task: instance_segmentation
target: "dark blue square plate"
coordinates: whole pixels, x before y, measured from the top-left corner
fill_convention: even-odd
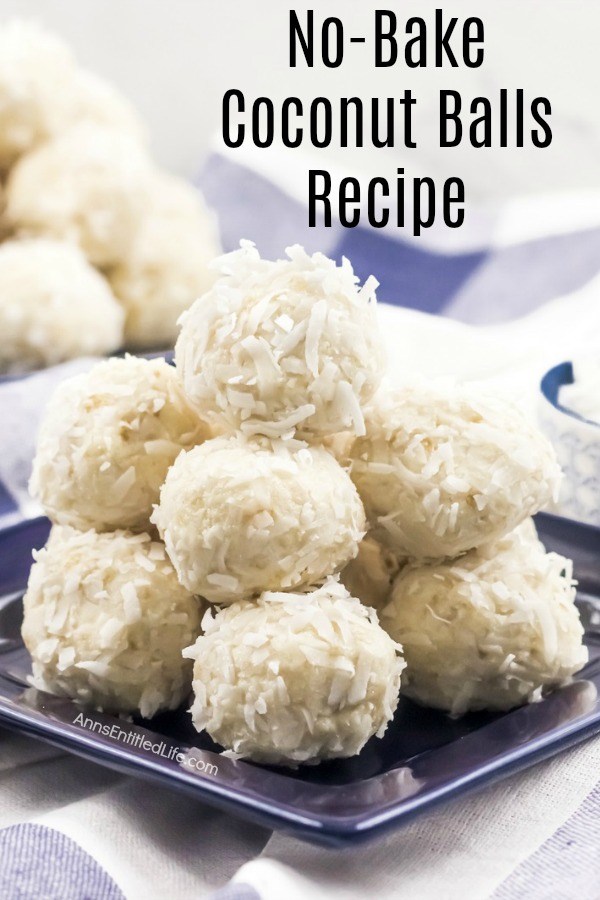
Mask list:
[[[477,714],[454,720],[437,711],[421,708],[404,699],[383,740],[372,739],[357,758],[293,770],[267,768],[223,757],[208,737],[195,733],[186,710],[160,715],[149,721],[131,722],[81,709],[72,702],[28,688],[29,659],[20,639],[21,599],[31,562],[31,550],[43,546],[50,528],[46,519],[39,519],[5,530],[0,539],[0,723],[128,774],[154,780],[266,826],[281,829],[308,840],[332,846],[341,846],[374,837],[389,828],[397,827],[433,805],[531,765],[600,731],[600,530],[549,516],[539,516],[537,522],[541,538],[548,547],[573,558],[579,586],[578,599],[586,629],[591,661],[576,682],[546,697],[543,701],[502,715]]]

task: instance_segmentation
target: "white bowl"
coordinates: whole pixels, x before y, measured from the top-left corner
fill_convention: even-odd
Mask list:
[[[557,514],[600,527],[600,425],[561,406],[559,402],[559,394],[561,386],[574,383],[572,362],[564,362],[550,369],[541,380],[538,413],[541,427],[553,444],[560,464],[564,472],[564,478],[559,499],[554,508]]]

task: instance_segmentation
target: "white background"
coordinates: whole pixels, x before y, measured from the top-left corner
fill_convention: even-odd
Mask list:
[[[600,34],[600,4],[595,0],[486,0],[478,3],[455,0],[443,4],[445,15],[481,15],[486,29],[484,67],[474,70],[408,70],[401,64],[391,70],[373,70],[370,46],[353,45],[341,69],[334,71],[322,68],[289,70],[287,56],[287,26],[289,5],[279,0],[41,0],[0,0],[0,19],[11,15],[32,16],[61,33],[72,45],[81,63],[112,79],[135,102],[150,125],[156,157],[173,170],[192,176],[198,169],[213,134],[220,129],[220,101],[226,88],[242,88],[249,99],[264,92],[271,97],[328,95],[396,96],[405,88],[412,88],[418,98],[418,150],[344,152],[339,160],[350,174],[357,169],[391,175],[397,165],[407,165],[407,174],[456,175],[465,178],[471,199],[489,200],[525,193],[600,187],[600,124],[598,42]],[[528,96],[547,95],[553,104],[553,145],[546,150],[512,149],[475,150],[466,148],[440,150],[437,146],[437,93],[440,87],[460,89],[466,102],[477,93],[495,97],[500,87],[522,87]],[[379,3],[368,0],[295,4],[296,11],[313,7],[317,18],[335,14],[342,16],[348,35],[370,35],[375,7],[396,9],[400,21],[415,13],[433,21],[434,1]]]

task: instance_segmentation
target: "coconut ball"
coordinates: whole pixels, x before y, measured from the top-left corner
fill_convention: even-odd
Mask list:
[[[130,253],[110,274],[113,289],[126,310],[125,334],[127,343],[130,347],[173,346],[177,333],[177,322],[180,316],[214,282],[214,275],[207,266],[219,251],[214,223],[198,191],[184,181],[170,176],[156,175],[150,191],[149,207],[139,229]]]
[[[359,544],[357,556],[349,562],[341,572],[340,579],[351,595],[358,598],[365,604],[374,608],[379,611],[389,602],[393,581],[404,561],[396,556],[390,549],[381,544],[368,534]]]
[[[415,383],[376,398],[365,415],[366,435],[356,439],[351,450],[352,463],[351,474],[365,506],[372,536],[401,555],[423,559],[456,556],[515,528],[522,520],[540,510],[556,495],[560,482],[560,469],[550,442],[515,406],[468,386]]]
[[[151,522],[157,525],[182,584],[212,602],[227,604],[273,589],[282,590],[308,586],[339,570],[355,555],[365,527],[364,508],[347,473],[326,450],[319,448],[288,449],[283,442],[249,441],[240,436],[214,439],[179,456],[169,471]]]
[[[72,81],[75,70],[73,58],[64,43],[32,22],[12,20],[0,27],[0,169],[5,171],[22,155],[57,133],[66,126],[72,113]]]
[[[213,215],[208,209],[200,190],[187,180],[162,171],[156,171],[148,187],[151,207],[153,215],[159,215],[172,224],[187,222],[190,226],[195,225],[200,229],[216,243],[216,225]]]
[[[96,74],[85,70],[78,70],[74,85],[74,94],[75,98],[73,116],[74,122],[89,121],[103,128],[127,134],[144,145],[147,141],[146,129],[137,112],[129,100],[111,84]]]
[[[347,430],[364,434],[362,406],[372,396],[380,381],[385,363],[376,318],[374,290],[378,283],[370,277],[359,291],[356,277],[347,259],[339,267],[320,253],[309,256],[299,245],[287,249],[288,260],[273,262],[261,259],[252,243],[242,240],[241,249],[220,259],[221,279],[182,316],[182,329],[176,345],[176,360],[187,394],[200,410],[231,430],[282,438],[297,432],[303,436],[321,436]]]
[[[152,540],[148,534],[133,535],[122,531],[106,534],[55,527],[47,547],[35,555],[24,600],[23,640],[33,660],[33,683],[39,689],[80,700],[91,706],[112,712],[137,713],[149,718],[160,710],[177,708],[190,690],[191,664],[182,658],[182,650],[199,635],[202,604],[180,585],[162,544]]]
[[[150,529],[149,518],[168,469],[182,449],[188,449],[205,439],[210,432],[183,396],[174,368],[161,359],[149,360],[127,357],[103,361],[87,372],[62,382],[50,400],[40,429],[30,488],[54,522],[84,529],[92,527],[100,531],[122,528],[142,531]]]
[[[560,686],[587,662],[587,651],[582,644],[583,630],[574,601],[575,593],[571,562],[555,553],[546,553],[540,541],[521,527],[511,536],[477,550],[473,550],[458,560],[427,566],[411,564],[401,570],[394,584],[391,601],[381,614],[381,624],[394,639],[402,642],[408,669],[402,691],[419,702],[458,714],[477,709],[504,710],[540,698],[542,689]]]
[[[20,233],[28,235],[44,235],[70,241],[79,245],[90,261],[101,268],[115,264],[128,253],[144,212],[146,184],[153,171],[149,160],[139,143],[128,135],[84,121],[40,147],[19,161],[12,171],[7,184],[7,218]]]
[[[8,241],[0,246],[0,332],[3,338],[0,347],[0,370],[17,371],[39,368],[79,356],[102,354],[117,349],[122,343],[124,315],[105,279],[92,268],[78,248],[68,244],[46,239],[32,239],[21,241]]]
[[[306,594],[264,593],[256,603],[241,601],[212,615],[209,611],[202,622],[205,633],[184,654],[195,660],[193,678],[194,703],[190,711],[197,731],[205,729],[216,742],[238,754],[260,762],[278,764],[311,762],[356,755],[372,735],[382,736],[396,709],[403,661],[397,652],[401,650],[380,627],[375,613],[350,596],[342,585],[330,578],[322,587]]]
[[[328,435],[321,438],[315,437],[306,441],[310,444],[321,446],[328,450],[344,468],[349,469],[351,465],[350,451],[356,436],[350,432],[338,432],[332,435]]]

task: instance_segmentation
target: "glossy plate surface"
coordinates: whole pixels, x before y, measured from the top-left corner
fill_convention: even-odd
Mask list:
[[[397,827],[433,804],[522,769],[600,731],[600,530],[550,516],[537,517],[539,533],[546,546],[573,558],[579,586],[578,598],[590,648],[590,662],[576,682],[548,696],[541,702],[502,715],[476,714],[456,720],[403,699],[383,740],[372,739],[357,758],[293,770],[263,767],[222,757],[208,737],[195,733],[185,709],[134,723],[82,709],[72,702],[45,694],[26,686],[30,659],[20,640],[21,600],[31,562],[31,550],[44,544],[50,527],[45,519],[34,520],[0,532],[0,723],[128,774],[149,778],[259,823],[318,843],[339,846],[373,837],[385,829]]]

